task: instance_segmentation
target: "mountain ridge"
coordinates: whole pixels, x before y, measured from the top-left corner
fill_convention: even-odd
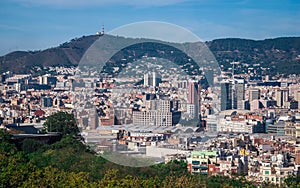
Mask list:
[[[300,74],[300,37],[279,37],[277,38],[259,40],[236,38],[223,38],[205,42],[205,43],[215,56],[218,62],[222,67],[222,69],[227,70],[231,67],[230,63],[234,61],[238,61],[242,63],[241,65],[236,67],[236,71],[242,73],[247,71],[245,68],[247,64],[251,66],[259,64],[263,68],[270,68],[270,73],[274,74],[278,73],[285,74]],[[46,49],[37,51],[15,51],[0,57],[0,72],[11,71],[15,73],[29,73],[33,72],[30,68],[34,66],[44,67],[55,66],[76,66],[87,49],[101,36],[97,35],[90,35],[73,39],[68,42],[63,43],[56,47]],[[294,67],[291,69],[287,67]]]

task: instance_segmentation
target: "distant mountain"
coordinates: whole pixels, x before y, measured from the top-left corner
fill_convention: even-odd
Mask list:
[[[289,74],[293,73],[300,74],[300,37],[283,37],[285,38],[280,38],[260,40],[253,40],[232,38],[215,40],[206,42],[207,45],[215,56],[220,65],[222,65],[224,70],[228,70],[233,65],[229,64],[235,60],[241,63],[235,67],[235,71],[241,73],[247,73],[248,69],[254,68],[258,73],[271,74],[273,75],[277,73],[284,74]],[[76,66],[84,53],[96,39],[102,36],[96,35],[92,35],[90,36],[84,36],[80,38],[76,38],[57,47],[39,51],[27,51],[29,52],[19,51],[13,52],[1,57],[0,58],[0,72],[4,72],[9,70],[18,73],[31,73],[34,66],[44,67],[55,66]],[[125,39],[129,41],[134,39]],[[138,51],[140,49],[134,49]]]

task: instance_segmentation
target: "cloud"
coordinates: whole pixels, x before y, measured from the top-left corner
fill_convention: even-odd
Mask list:
[[[94,6],[115,5],[126,5],[142,7],[155,6],[163,6],[175,4],[188,1],[190,0],[15,0],[13,1],[23,3],[26,5],[30,5],[35,6],[33,5],[42,6],[46,6],[63,7],[67,7],[65,8],[71,7],[90,6]]]

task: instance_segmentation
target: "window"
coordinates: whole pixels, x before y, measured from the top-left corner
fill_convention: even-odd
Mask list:
[[[284,172],[280,172],[280,175],[284,175]]]
[[[265,171],[265,175],[269,175],[269,171]]]

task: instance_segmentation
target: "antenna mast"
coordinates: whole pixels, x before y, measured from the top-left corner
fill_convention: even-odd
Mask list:
[[[104,24],[102,24],[102,30],[101,34],[104,35],[105,34],[104,29]]]

